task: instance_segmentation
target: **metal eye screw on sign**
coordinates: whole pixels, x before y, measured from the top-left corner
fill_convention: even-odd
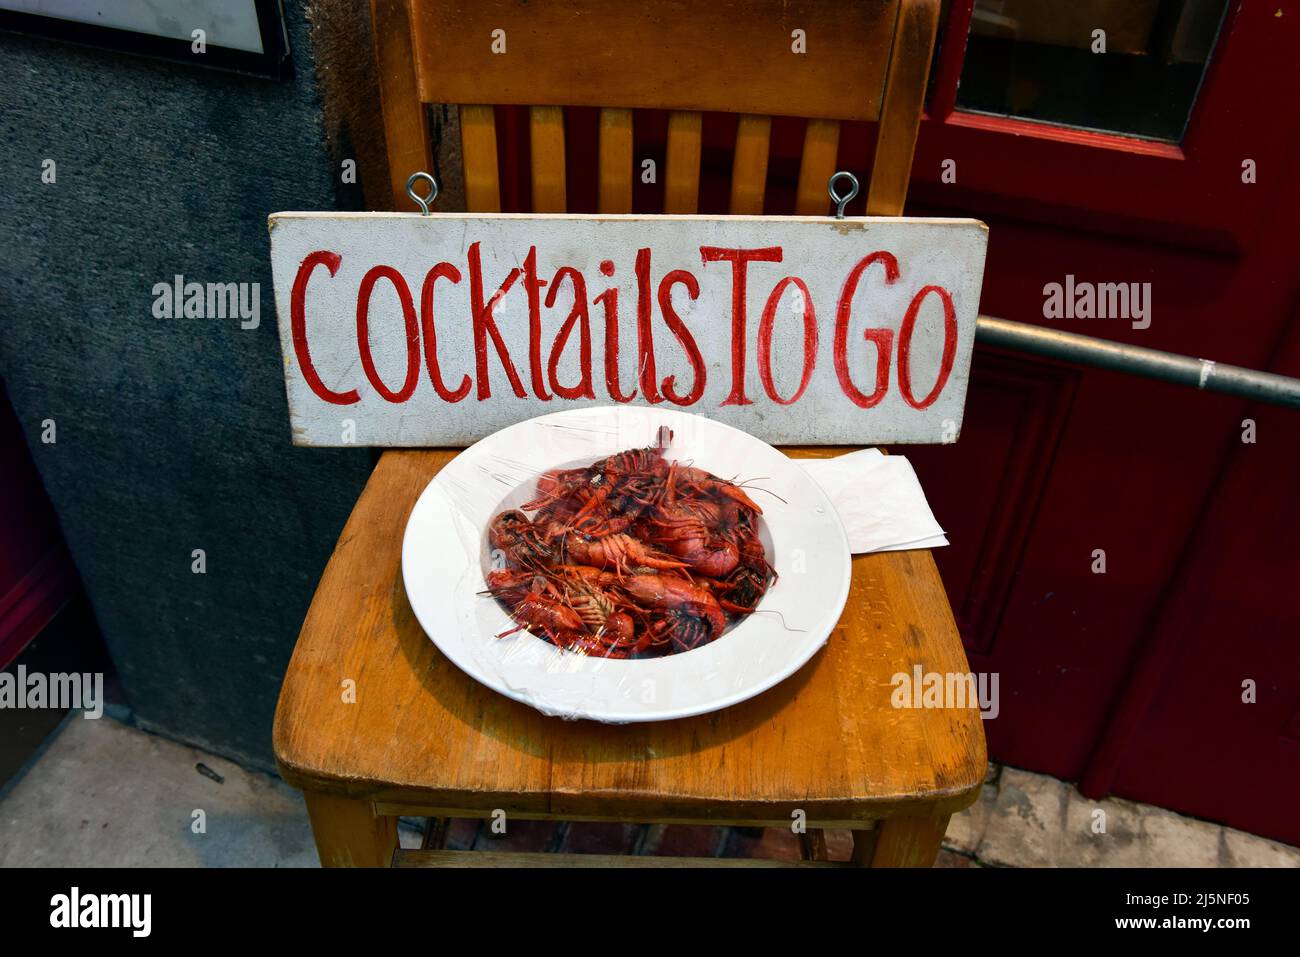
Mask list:
[[[421,208],[421,215],[426,216],[430,214],[430,207],[437,197],[439,190],[438,183],[432,175],[422,171],[414,172],[408,179],[406,186],[406,194]],[[415,183],[422,180],[427,181],[430,187],[428,195],[423,197],[416,193],[414,187]]]
[[[836,205],[835,219],[844,219],[844,211],[847,204],[859,194],[859,180],[851,172],[839,171],[832,175],[828,182],[828,192],[831,199]],[[847,194],[841,196],[836,190],[836,182],[842,178],[847,179],[851,185]]]

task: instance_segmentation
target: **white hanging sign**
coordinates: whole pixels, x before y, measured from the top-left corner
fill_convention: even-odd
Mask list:
[[[520,420],[570,407],[634,402],[698,412],[779,444],[941,443],[954,441],[961,426],[987,242],[987,227],[975,220],[886,218],[526,215],[286,212],[270,216],[272,265],[294,443],[303,445],[462,446]]]

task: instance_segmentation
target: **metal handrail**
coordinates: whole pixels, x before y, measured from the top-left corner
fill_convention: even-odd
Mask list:
[[[1300,379],[1192,357],[982,315],[977,318],[976,340],[980,343],[1197,388],[1300,409]]]

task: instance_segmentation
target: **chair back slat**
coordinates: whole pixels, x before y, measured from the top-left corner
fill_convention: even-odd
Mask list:
[[[567,210],[565,158],[564,117],[562,106],[532,106],[529,113],[530,144],[530,161],[533,211],[540,213],[561,213]]]
[[[893,54],[890,60],[884,101],[881,113],[875,156],[866,205],[867,215],[902,215],[905,201],[939,16],[937,0],[906,2],[900,11]]]
[[[600,110],[598,157],[598,212],[623,215],[633,211],[633,179],[636,173],[633,167],[633,120],[632,109],[607,108]]]
[[[810,119],[806,128],[796,195],[795,213],[799,215],[823,215],[828,211],[830,201],[827,186],[830,177],[836,171],[840,129],[840,123],[834,120]]]
[[[410,0],[420,98],[429,103],[478,103],[639,108],[747,113],[873,121],[878,118],[900,0],[711,0],[707,3],[684,0],[525,2],[518,0]]]
[[[694,111],[675,111],[669,114],[667,133],[664,202],[664,213],[669,214],[692,214],[698,211],[701,154],[702,150],[702,114]]]
[[[497,140],[494,108],[489,105],[470,105],[461,107],[459,112],[467,209],[472,212],[500,212],[501,204],[497,152]]]
[[[393,208],[398,210],[411,209],[411,203],[406,193],[406,182],[412,172],[432,169],[430,136],[424,106],[417,94],[410,22],[406,0],[372,0],[372,18],[375,28],[375,51],[388,159]]]
[[[738,118],[737,133],[733,161],[729,210],[732,215],[758,215],[763,212],[770,145],[771,117],[764,115],[743,114]]]

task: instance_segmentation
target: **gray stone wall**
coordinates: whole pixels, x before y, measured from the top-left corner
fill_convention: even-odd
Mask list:
[[[293,75],[279,83],[9,35],[0,36],[0,369],[57,513],[139,724],[262,767],[271,765],[271,725],[279,684],[319,575],[373,462],[370,451],[297,450],[291,446],[269,267],[266,215],[281,209],[332,209],[339,200],[325,147],[307,26],[298,4],[287,4]],[[153,286],[177,275],[199,282],[260,283],[260,325],[244,330],[237,319],[155,319]],[[42,421],[54,420],[57,442],[41,442]],[[41,182],[44,159],[55,160],[56,183]],[[192,572],[194,549],[205,551],[206,574]]]

